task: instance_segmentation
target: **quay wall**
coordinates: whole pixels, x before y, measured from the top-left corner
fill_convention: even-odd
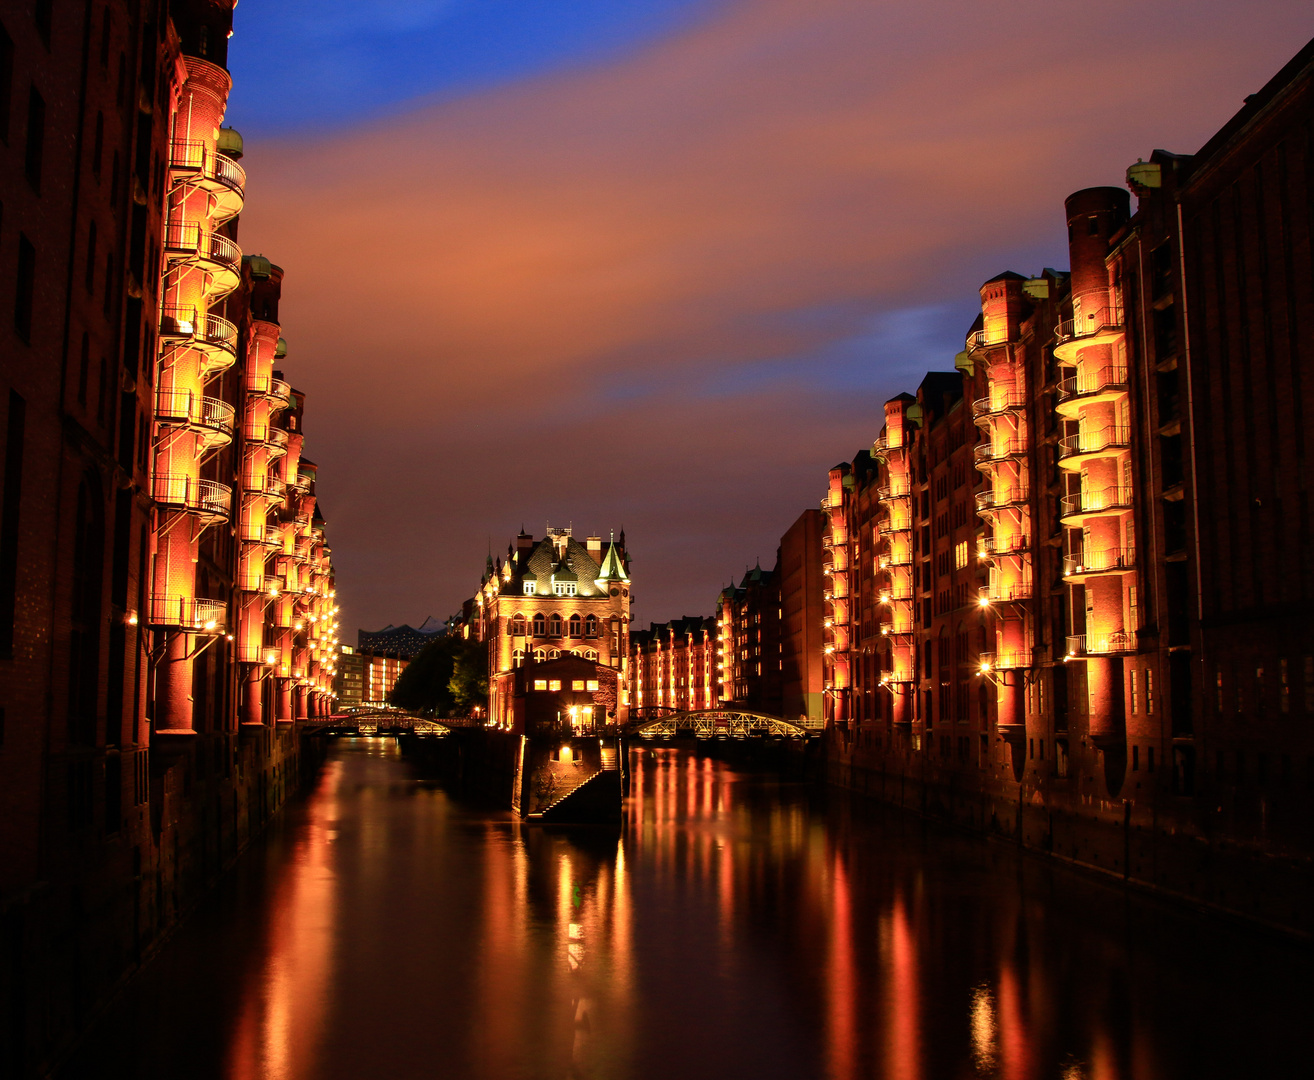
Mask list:
[[[44,878],[20,892],[7,894],[0,905],[3,950],[0,961],[0,1076],[48,1076],[114,995],[133,976],[294,795],[314,782],[322,760],[324,741],[305,737],[297,725],[282,724],[250,734],[199,733],[190,746],[167,755],[156,750],[139,780],[139,804],[125,810],[123,828],[101,841],[70,847]]]
[[[935,765],[918,756],[844,750],[842,739],[828,737],[822,775],[826,783],[981,835],[1016,844],[1027,851],[1126,882],[1130,886],[1306,939],[1314,938],[1314,868],[1309,857],[1262,840],[1238,841],[1234,829],[1194,817],[1194,802],[1145,792],[1134,799],[1100,798],[1080,791],[1064,792],[1025,773],[1022,780]]]

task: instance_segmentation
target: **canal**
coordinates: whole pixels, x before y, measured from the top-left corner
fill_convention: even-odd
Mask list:
[[[337,741],[312,796],[294,805],[109,1009],[60,1076],[258,1080],[658,1078],[1084,1078],[1271,1077],[1305,1075],[1309,1065],[1310,953],[1301,947],[1167,906],[993,843],[938,830],[913,817],[666,747],[642,747],[632,755],[634,786],[622,828],[527,826],[501,810],[462,801],[418,776],[392,739]]]

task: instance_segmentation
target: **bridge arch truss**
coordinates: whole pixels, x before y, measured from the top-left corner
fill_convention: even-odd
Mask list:
[[[626,728],[627,734],[646,738],[673,737],[678,734],[692,734],[699,739],[720,737],[745,738],[754,735],[768,735],[781,737],[802,738],[821,734],[821,723],[811,726],[769,714],[737,709],[712,709],[687,711],[663,710],[660,715],[644,717],[630,723]]]

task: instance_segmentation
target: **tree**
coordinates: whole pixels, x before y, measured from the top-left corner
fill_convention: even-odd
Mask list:
[[[388,698],[390,705],[412,712],[432,716],[447,716],[467,714],[477,705],[486,702],[488,689],[487,672],[487,649],[484,644],[467,640],[457,635],[445,635],[430,642],[414,657],[400,675]]]
[[[479,643],[463,642],[464,648],[458,651],[455,657],[454,667],[448,683],[448,688],[458,712],[467,715],[478,705],[486,704],[488,696],[488,650]]]

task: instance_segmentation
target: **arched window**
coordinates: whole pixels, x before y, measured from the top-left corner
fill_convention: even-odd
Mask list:
[[[520,614],[517,614],[511,618],[509,631],[511,635],[525,635],[526,623],[524,616]]]
[[[562,621],[559,614],[553,612],[548,621],[548,628],[549,636],[560,637],[562,632]]]
[[[546,660],[547,656],[547,651],[543,648],[534,649],[534,657],[537,662],[542,662]]]
[[[561,655],[561,650],[554,648],[549,650],[549,658],[554,660],[559,658]]]
[[[584,659],[591,661],[596,662],[598,658],[598,654],[596,650],[590,649],[586,649],[583,653]]]
[[[512,657],[513,659],[513,666],[517,668],[521,667],[523,665],[525,658],[525,649],[518,648],[513,651]]]
[[[581,637],[581,617],[577,614],[572,614],[569,620],[569,636],[576,638]]]
[[[596,637],[598,633],[598,621],[595,615],[590,614],[585,621],[585,632],[587,637]]]
[[[545,621],[542,613],[536,613],[533,617],[532,623],[534,636],[543,636],[545,632]]]

